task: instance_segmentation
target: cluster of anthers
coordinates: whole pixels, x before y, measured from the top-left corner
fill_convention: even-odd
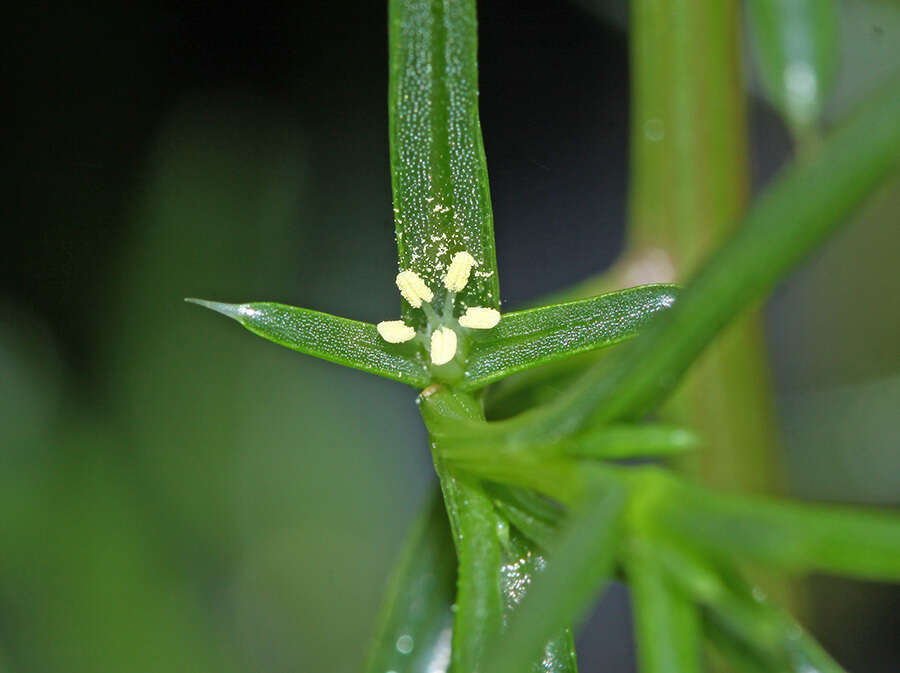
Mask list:
[[[439,317],[431,305],[435,295],[418,274],[411,270],[401,271],[396,278],[396,284],[402,295],[413,308],[422,309],[428,319],[427,332],[421,336],[430,353],[431,362],[435,365],[443,365],[453,360],[457,353],[459,328],[470,329],[490,329],[497,325],[501,317],[500,312],[492,308],[476,306],[466,308],[465,312],[457,318],[452,315],[456,294],[463,290],[468,283],[472,268],[476,265],[476,261],[470,253],[463,251],[455,253],[442,283],[448,292],[444,309]],[[381,337],[389,343],[405,343],[417,337],[416,329],[400,320],[378,322],[377,329]]]

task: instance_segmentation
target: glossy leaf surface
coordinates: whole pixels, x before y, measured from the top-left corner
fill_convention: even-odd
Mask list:
[[[451,607],[455,599],[456,559],[446,514],[439,493],[435,493],[431,502],[411,528],[389,584],[378,631],[363,673],[384,673],[389,670],[398,673],[429,673],[446,670],[449,664],[453,617]]]
[[[677,295],[677,287],[672,285],[648,285],[606,294],[587,299],[504,314],[499,324],[482,335],[473,332],[474,343],[467,362],[465,377],[460,387],[464,389],[475,389],[514,373],[562,359],[572,355],[616,344],[636,336],[655,314],[672,306]]]
[[[785,118],[789,125],[795,128],[805,127],[817,121],[834,83],[838,64],[838,8],[835,0],[749,0],[746,4],[750,38],[761,83],[769,99]]]
[[[391,172],[400,270],[415,270],[435,292],[439,305],[445,291],[440,282],[454,252],[468,251],[478,263],[469,282],[458,298],[466,305],[500,307],[488,178],[478,113],[477,22],[474,0],[439,2],[431,0],[394,0],[390,1],[389,32],[390,71],[389,100]],[[404,316],[413,317],[408,305],[404,301]]]
[[[506,545],[504,563],[500,570],[500,575],[504,594],[506,611],[505,615],[507,624],[514,620],[517,611],[535,581],[539,581],[546,568],[546,561],[543,553],[521,535],[518,530],[512,528]],[[551,636],[537,656],[533,658],[530,666],[521,670],[531,673],[577,673],[577,662],[571,628],[567,626],[561,626],[557,633]]]
[[[275,303],[263,302],[240,304],[230,304],[194,299],[187,299],[192,302],[223,314],[236,320],[253,333],[293,350],[421,388],[429,384],[430,376],[421,352],[409,344],[387,344],[378,334],[374,325],[311,310]]]
[[[512,620],[505,638],[494,644],[485,669],[494,673],[522,673],[541,655],[541,645],[566,624],[578,618],[601,589],[612,573],[622,505],[622,493],[611,490],[586,501],[562,532],[549,557],[547,568],[535,581]]]

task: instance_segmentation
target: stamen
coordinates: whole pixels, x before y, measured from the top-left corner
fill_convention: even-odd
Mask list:
[[[411,340],[416,336],[416,332],[414,328],[405,324],[402,320],[380,321],[376,327],[379,334],[386,342],[393,343],[403,343]]]
[[[451,292],[459,292],[464,289],[468,282],[471,270],[477,263],[473,256],[469,252],[462,251],[456,253],[453,258],[446,274],[443,280],[444,286]]]
[[[396,284],[402,296],[406,299],[409,304],[415,308],[420,308],[423,302],[431,302],[433,298],[433,293],[418,274],[410,270],[399,272],[396,278]]]
[[[486,307],[469,307],[464,314],[460,317],[458,321],[461,326],[472,329],[490,329],[496,326],[499,322],[501,318],[500,312],[495,309]]]
[[[433,332],[431,338],[431,350],[430,354],[432,363],[436,365],[442,365],[448,363],[454,358],[457,348],[457,336],[455,330],[442,326]]]

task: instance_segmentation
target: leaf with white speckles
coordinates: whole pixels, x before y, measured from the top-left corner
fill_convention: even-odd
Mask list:
[[[477,39],[475,2],[471,0],[449,3],[435,3],[428,0],[396,0],[390,3],[390,79],[389,94],[391,166],[395,221],[400,269],[416,271],[435,292],[438,304],[446,293],[441,281],[455,252],[467,251],[478,263],[467,286],[458,296],[463,304],[499,308],[499,291],[487,170],[478,114]],[[421,320],[404,301],[404,317],[409,321]]]
[[[670,307],[675,301],[678,287],[671,285],[647,285],[602,295],[592,298],[504,314],[499,324],[494,328],[480,333],[472,331],[475,341],[468,359],[464,382],[459,386],[465,389],[476,389],[508,375],[580,353],[613,345],[636,336],[655,314]]]
[[[231,317],[255,334],[293,350],[421,388],[429,384],[430,377],[421,351],[410,344],[389,344],[380,337],[375,326],[368,323],[347,319],[316,311],[270,302],[231,304],[194,299],[187,299],[192,302]]]

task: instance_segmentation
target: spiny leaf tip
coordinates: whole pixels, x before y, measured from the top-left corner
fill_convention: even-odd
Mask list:
[[[186,302],[198,305],[209,309],[241,322],[243,322],[246,318],[251,317],[256,310],[247,304],[232,304],[212,301],[196,298],[185,298]]]

